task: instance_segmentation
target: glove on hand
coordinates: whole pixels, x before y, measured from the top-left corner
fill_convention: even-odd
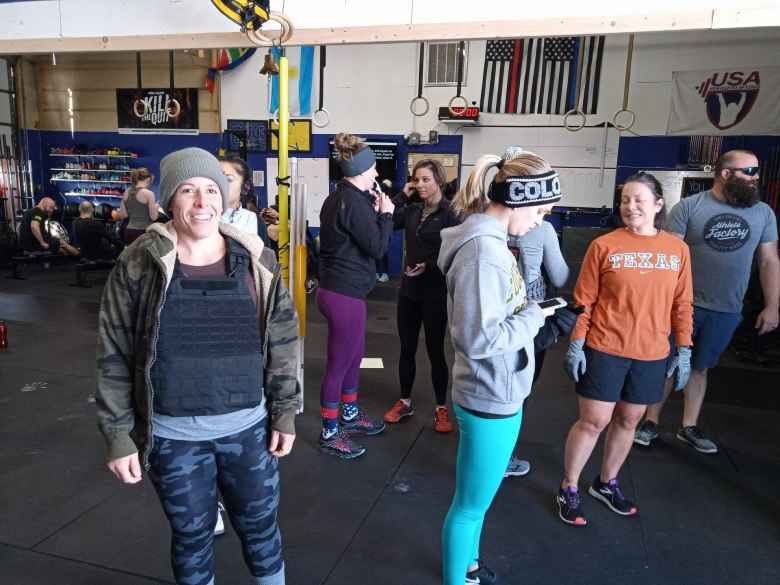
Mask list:
[[[689,347],[679,347],[676,356],[672,358],[670,367],[667,372],[667,378],[670,378],[676,374],[676,379],[674,387],[674,391],[680,391],[684,389],[689,379],[691,371],[691,356],[692,352]]]
[[[580,377],[584,375],[586,371],[586,359],[584,351],[585,338],[576,340],[570,342],[569,347],[564,358],[564,370],[571,379],[576,382],[580,382]]]

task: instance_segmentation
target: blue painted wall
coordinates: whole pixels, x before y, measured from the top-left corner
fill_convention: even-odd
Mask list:
[[[204,133],[197,135],[145,135],[121,134],[114,132],[77,132],[72,138],[70,132],[26,130],[33,166],[33,178],[37,200],[46,195],[54,196],[62,202],[57,185],[49,182],[52,168],[57,168],[63,159],[49,157],[51,148],[81,146],[87,149],[103,149],[115,146],[123,150],[138,153],[139,157],[130,161],[132,167],[145,166],[157,177],[152,189],[158,195],[159,183],[159,161],[169,153],[188,146],[198,146],[216,154],[220,145],[220,135]],[[462,155],[462,136],[440,136],[440,143],[435,145],[406,146],[403,135],[393,134],[359,134],[365,138],[373,141],[394,142],[398,144],[397,162],[394,177],[380,177],[390,179],[399,186],[405,182],[407,156],[410,152],[451,153]],[[329,142],[334,138],[332,134],[313,134],[312,139],[312,152],[295,154],[302,158],[327,158],[330,154]],[[400,274],[402,258],[402,232],[395,232],[389,256],[390,273]],[[247,162],[252,169],[266,171],[266,158],[278,156],[276,152],[261,153],[249,153]],[[267,205],[267,186],[255,188],[259,206]],[[116,199],[104,199],[109,203],[116,206]],[[91,200],[100,203],[99,197]]]
[[[620,137],[616,178],[617,184],[621,184],[628,176],[640,170],[682,170],[688,168],[689,136],[650,136],[646,137]],[[760,162],[767,160],[773,148],[780,145],[780,137],[774,136],[724,136],[721,152],[725,152],[733,149],[745,149],[756,153]]]

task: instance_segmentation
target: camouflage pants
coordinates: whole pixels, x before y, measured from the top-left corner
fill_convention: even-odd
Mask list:
[[[277,511],[279,500],[279,476],[276,458],[269,453],[267,446],[266,420],[238,434],[210,441],[179,441],[156,437],[150,457],[150,475],[172,530],[172,566],[177,585],[209,585],[214,579],[213,531],[216,523],[218,486],[232,525],[241,540],[245,562],[259,585],[284,585],[284,565],[282,557],[281,537],[277,522]]]

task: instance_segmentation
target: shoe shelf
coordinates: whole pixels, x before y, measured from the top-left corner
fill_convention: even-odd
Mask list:
[[[51,168],[50,171],[75,172],[105,173],[131,173],[133,169],[97,169],[85,167],[79,167],[77,168]]]
[[[105,194],[96,193],[76,192],[66,192],[61,194],[65,196],[82,197],[96,197],[118,199],[122,199],[123,195]]]
[[[131,184],[131,181],[115,180],[97,180],[81,179],[59,178],[53,178],[50,180],[53,184],[55,182],[78,183],[98,183],[121,184]]]

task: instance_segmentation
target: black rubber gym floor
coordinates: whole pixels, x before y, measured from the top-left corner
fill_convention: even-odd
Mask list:
[[[780,582],[780,429],[777,405],[778,373],[742,368],[732,360],[711,374],[713,401],[706,404],[702,424],[722,446],[718,456],[700,455],[674,438],[682,401],[673,399],[663,416],[661,441],[650,449],[634,448],[621,476],[623,488],[639,504],[639,517],[620,518],[586,495],[584,503],[590,525],[584,529],[565,526],[556,518],[552,500],[561,473],[563,441],[577,411],[573,390],[561,371],[562,343],[547,359],[540,383],[528,402],[518,452],[533,463],[529,477],[506,479],[486,520],[481,555],[501,575],[503,584],[776,585]],[[74,274],[67,266],[46,271],[32,267],[27,281],[0,280],[0,319],[8,322],[10,347],[0,355],[0,585],[136,585],[173,582],[168,563],[169,530],[148,480],[131,487],[119,484],[103,466],[104,447],[95,425],[93,397],[95,332],[102,277],[95,275],[93,289],[70,288]],[[419,585],[440,583],[440,528],[452,495],[457,435],[438,435],[432,430],[429,372],[423,347],[419,353],[415,417],[366,442],[368,453],[355,462],[343,462],[317,451],[319,381],[325,364],[325,325],[311,304],[306,348],[305,413],[299,417],[296,449],[283,461],[281,519],[289,585]],[[361,405],[377,417],[397,399],[395,312],[395,289],[388,284],[375,292],[370,302],[366,357],[383,357],[385,369],[363,370]],[[217,584],[250,584],[235,536],[231,528],[217,540]],[[584,472],[583,482],[590,481],[598,470],[599,451]]]

